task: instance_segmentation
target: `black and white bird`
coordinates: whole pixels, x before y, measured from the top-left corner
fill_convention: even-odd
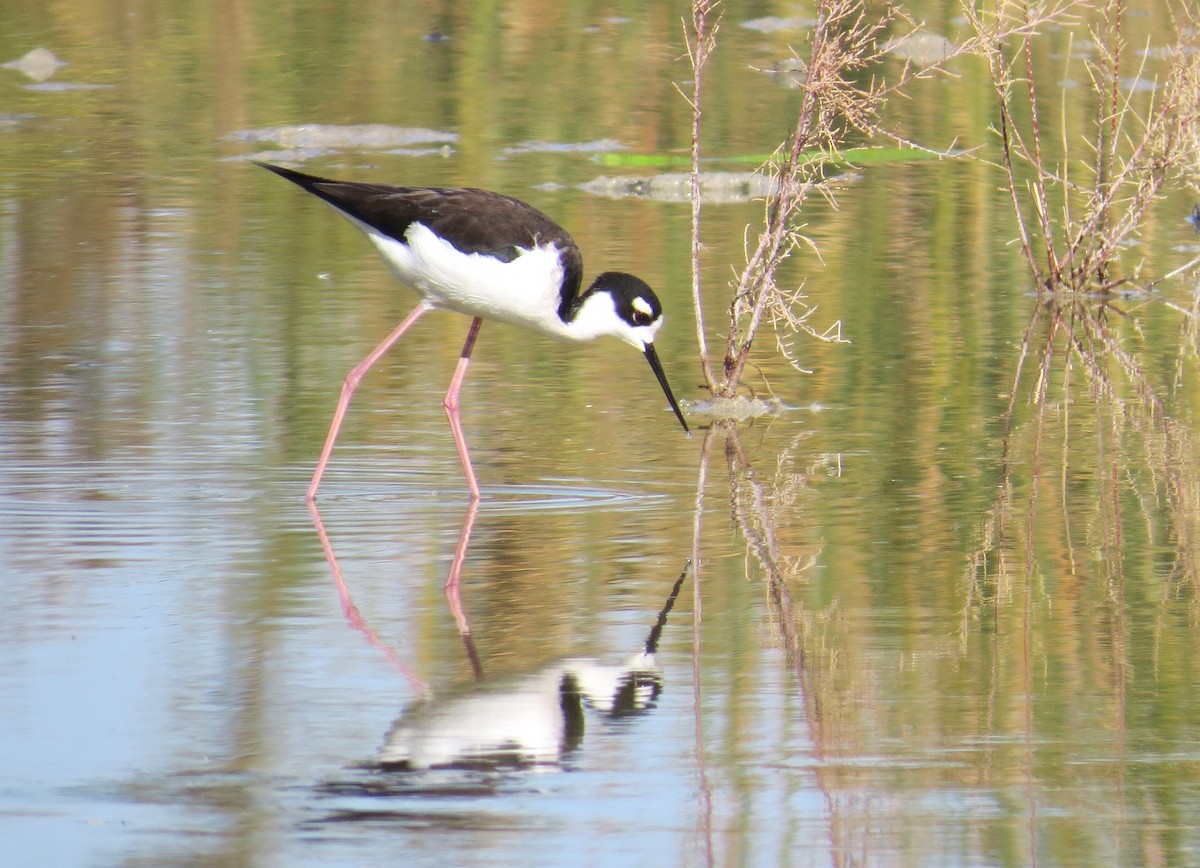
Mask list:
[[[459,417],[459,390],[483,319],[518,325],[563,341],[588,341],[608,334],[643,352],[685,432],[691,434],[662,369],[652,341],[664,321],[661,303],[651,288],[639,278],[623,272],[604,272],[582,292],[582,255],[569,233],[540,211],[512,197],[474,188],[406,187],[328,180],[274,165],[259,164],[329,203],[368,237],[394,275],[420,295],[418,305],[370,354],[347,374],[329,432],[306,496],[311,501],[315,496],[354,390],[365,373],[425,311],[452,310],[474,317],[444,403],[473,501],[480,495]]]
[[[490,769],[501,767],[561,766],[566,757],[581,743],[585,730],[585,712],[594,712],[611,721],[643,715],[655,707],[664,687],[664,677],[655,657],[659,640],[691,564],[690,560],[674,585],[642,649],[621,664],[607,664],[587,657],[556,661],[531,672],[517,672],[456,687],[446,694],[421,697],[394,722],[375,760],[384,769],[420,771],[433,768]]]

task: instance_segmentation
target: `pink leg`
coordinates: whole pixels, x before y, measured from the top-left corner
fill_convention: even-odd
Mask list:
[[[461,577],[472,529],[479,509],[479,501],[473,500],[468,505],[460,535],[444,587],[444,592],[452,614],[460,632],[464,636],[470,634],[470,627],[462,607],[461,596]]]
[[[353,394],[364,374],[404,333],[428,308],[423,304],[419,304],[373,351],[347,374],[342,389],[340,398],[320,457],[305,498],[310,502],[314,501],[319,484],[335,443],[341,425]]]
[[[480,492],[471,464],[469,453],[459,416],[459,393],[476,339],[482,323],[482,318],[475,317],[460,355],[460,359],[444,400],[444,405],[467,480],[472,502],[480,500]]]

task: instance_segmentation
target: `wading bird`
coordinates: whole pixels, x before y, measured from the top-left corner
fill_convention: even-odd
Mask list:
[[[603,272],[582,292],[582,256],[571,235],[542,212],[515,198],[474,188],[404,187],[330,180],[273,165],[257,163],[329,203],[368,237],[395,276],[421,297],[415,309],[346,376],[326,441],[306,495],[313,501],[353,394],[365,372],[428,310],[452,310],[474,317],[444,401],[444,405],[473,501],[480,495],[459,417],[459,393],[483,319],[518,325],[557,339],[583,342],[610,334],[643,352],[686,434],[690,432],[660,364],[652,341],[663,322],[662,305],[652,289],[638,277],[620,272]]]

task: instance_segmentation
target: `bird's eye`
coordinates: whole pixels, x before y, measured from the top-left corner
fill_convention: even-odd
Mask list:
[[[651,303],[641,296],[637,296],[632,299],[630,305],[630,322],[634,325],[640,327],[647,326],[653,323],[656,318],[654,307]]]

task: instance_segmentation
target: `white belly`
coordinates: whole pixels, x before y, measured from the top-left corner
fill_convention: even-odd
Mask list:
[[[526,327],[556,338],[569,338],[568,329],[558,316],[563,271],[557,246],[549,244],[524,252],[508,263],[483,254],[464,254],[420,223],[411,224],[403,243],[359,222],[354,221],[367,235],[397,278],[416,291],[431,308],[457,311],[469,315]]]

